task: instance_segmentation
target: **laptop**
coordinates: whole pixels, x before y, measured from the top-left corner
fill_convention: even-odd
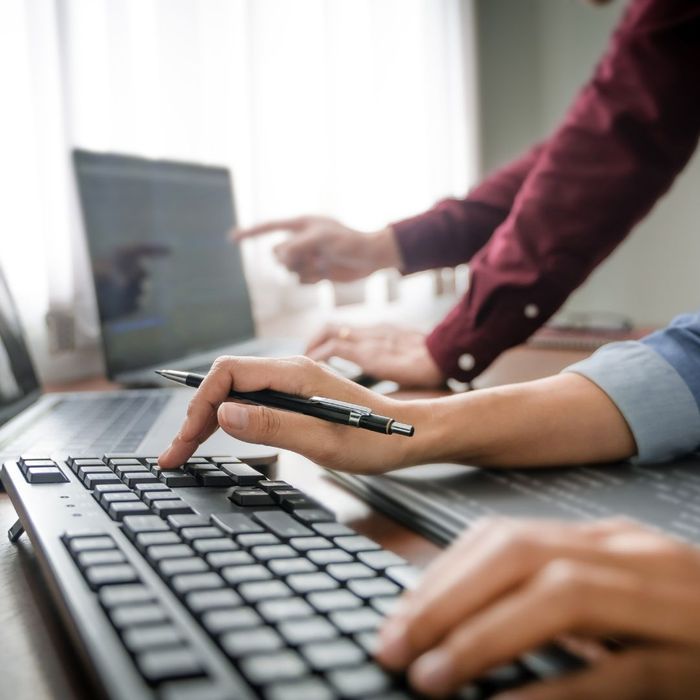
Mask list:
[[[75,149],[73,157],[97,301],[107,376],[123,383],[161,383],[152,370],[166,366],[184,370],[205,372],[218,355],[288,356],[303,352],[298,339],[258,339],[239,245],[227,235],[236,222],[230,173],[226,168]]]
[[[4,460],[24,454],[40,454],[44,456],[55,453],[100,455],[138,450],[155,456],[167,446],[181,424],[191,392],[179,389],[164,389],[79,393],[55,393],[42,395],[34,366],[25,343],[15,305],[3,274],[0,269],[0,459]],[[201,447],[209,454],[234,452],[257,464],[269,463],[275,460],[277,452],[272,448],[244,443],[218,432]]]

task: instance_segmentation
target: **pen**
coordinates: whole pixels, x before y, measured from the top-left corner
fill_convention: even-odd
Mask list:
[[[230,398],[292,412],[300,413],[327,421],[387,434],[395,434],[411,437],[414,433],[414,426],[402,423],[391,418],[374,414],[370,408],[354,404],[318,396],[304,398],[272,390],[264,390],[248,392],[239,392],[231,390],[228,394]],[[205,377],[203,375],[173,370],[156,370],[157,374],[175,382],[192,387],[199,387]]]

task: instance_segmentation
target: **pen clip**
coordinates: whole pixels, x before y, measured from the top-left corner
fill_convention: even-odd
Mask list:
[[[311,396],[308,401],[332,408],[336,408],[346,410],[352,413],[364,415],[372,415],[372,410],[371,408],[351,403],[318,396]]]

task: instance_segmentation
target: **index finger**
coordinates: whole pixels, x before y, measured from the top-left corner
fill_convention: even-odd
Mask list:
[[[265,222],[251,227],[234,229],[232,230],[231,234],[234,239],[238,241],[278,231],[287,231],[296,233],[303,229],[307,223],[307,217],[294,217],[296,218],[282,219]]]

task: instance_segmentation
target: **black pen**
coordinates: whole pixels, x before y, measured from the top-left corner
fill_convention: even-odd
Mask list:
[[[414,433],[414,426],[398,422],[391,418],[374,414],[370,408],[354,404],[318,396],[304,398],[272,390],[261,390],[259,391],[245,392],[229,391],[228,397],[237,400],[303,414],[328,421],[365,429],[385,434],[396,434],[411,437]],[[205,377],[203,375],[173,370],[156,370],[156,373],[165,378],[192,387],[199,387]]]

